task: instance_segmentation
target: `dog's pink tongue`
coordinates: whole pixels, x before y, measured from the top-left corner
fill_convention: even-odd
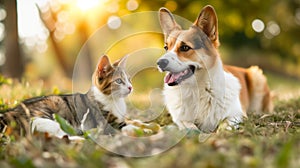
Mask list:
[[[164,79],[164,82],[168,84],[175,82],[181,75],[181,73],[174,74],[170,73],[168,74],[167,75]]]
[[[169,73],[165,76],[164,81],[164,82],[168,84],[171,83],[173,83],[169,81],[173,80],[171,78],[172,74],[170,73]]]

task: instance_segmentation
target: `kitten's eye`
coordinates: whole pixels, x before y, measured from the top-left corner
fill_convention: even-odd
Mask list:
[[[166,45],[165,44],[164,48],[167,52],[168,49],[168,46]]]
[[[114,81],[118,84],[120,84],[124,83],[122,79],[120,78],[119,78]]]
[[[185,52],[190,51],[188,50],[193,49],[189,46],[187,45],[183,45],[181,46],[180,47],[180,51]]]

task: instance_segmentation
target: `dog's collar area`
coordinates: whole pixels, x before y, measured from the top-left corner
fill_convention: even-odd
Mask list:
[[[196,67],[192,65],[188,65],[190,66],[186,69],[178,73],[174,73],[170,72],[166,75],[164,80],[167,85],[168,83],[168,86],[175,86],[179,84],[186,79],[190,77],[194,74]]]

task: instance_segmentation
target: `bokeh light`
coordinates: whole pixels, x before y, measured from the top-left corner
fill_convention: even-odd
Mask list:
[[[265,26],[262,20],[258,19],[254,19],[256,20],[253,20],[252,25],[252,27],[254,31],[259,33],[263,31],[265,27]]]
[[[133,11],[137,9],[139,5],[137,1],[135,0],[129,0],[126,5],[126,6],[129,11]]]
[[[121,25],[121,21],[120,17],[116,16],[110,16],[108,19],[107,24],[109,28],[114,29],[118,29]]]
[[[5,27],[3,23],[0,23],[0,41],[2,41],[4,39],[5,35]]]
[[[4,20],[6,17],[6,12],[2,7],[0,10],[0,21]]]
[[[267,23],[267,27],[265,31],[264,32],[265,37],[269,39],[273,39],[272,38],[279,35],[281,31],[280,27],[275,21],[271,21]]]

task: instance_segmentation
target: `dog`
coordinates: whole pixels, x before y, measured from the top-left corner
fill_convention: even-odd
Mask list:
[[[229,129],[234,128],[238,128],[238,126],[247,116],[247,112],[263,112],[261,111],[271,112],[273,108],[270,91],[266,79],[261,70],[257,66],[253,66],[247,69],[231,66],[223,65],[218,49],[219,45],[218,28],[218,21],[216,13],[212,6],[206,5],[201,11],[197,19],[189,29],[183,30],[179,24],[177,24],[171,12],[165,8],[159,9],[159,16],[160,24],[164,34],[165,46],[166,53],[159,58],[157,62],[159,70],[167,73],[164,79],[164,89],[163,93],[166,106],[171,116],[173,121],[180,129],[191,128],[199,129],[204,132],[215,132],[221,122],[226,122]]]

